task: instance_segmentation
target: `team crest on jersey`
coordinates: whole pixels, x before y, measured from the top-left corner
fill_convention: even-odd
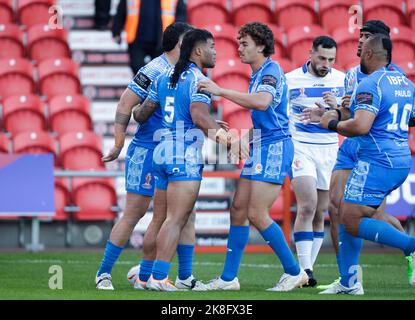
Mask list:
[[[339,88],[335,87],[336,88],[332,88],[331,91],[332,94],[337,97],[340,95],[340,91]]]
[[[300,167],[300,161],[301,160],[297,159],[293,161],[294,167],[295,169],[299,169]]]
[[[146,183],[142,184],[142,188],[146,189],[150,189],[152,188],[151,181],[152,177],[151,173],[149,173],[146,175],[145,182]]]
[[[303,98],[308,96],[305,94],[305,88],[299,88],[300,93],[299,97],[302,97]]]
[[[257,174],[261,174],[263,169],[263,168],[262,164],[258,163],[255,167],[254,171],[256,175]]]

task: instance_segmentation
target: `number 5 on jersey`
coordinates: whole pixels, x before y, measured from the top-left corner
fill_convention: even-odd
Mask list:
[[[164,120],[169,123],[172,123],[174,119],[174,97],[168,96],[166,98],[164,110],[165,112]]]

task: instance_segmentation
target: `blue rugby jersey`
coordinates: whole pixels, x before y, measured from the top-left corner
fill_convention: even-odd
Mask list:
[[[155,79],[172,68],[164,54],[162,54],[141,68],[129,84],[128,88],[133,91],[136,95],[140,97],[142,102],[147,98],[151,85]],[[154,141],[153,135],[155,131],[162,128],[162,112],[158,109],[154,113],[146,122],[138,126],[134,137],[132,143],[138,146],[153,149],[158,145],[158,141]]]
[[[204,134],[193,122],[190,111],[190,105],[195,102],[200,102],[211,106],[211,97],[208,93],[198,91],[198,82],[202,80],[207,80],[207,78],[195,64],[191,63],[189,66],[180,76],[177,84],[173,89],[170,84],[170,78],[174,69],[162,75],[152,84],[149,94],[148,99],[159,104],[162,112],[162,124],[165,130],[160,132],[159,137],[175,140],[184,138],[185,144],[191,144],[196,141],[203,144],[204,138]]]
[[[366,110],[374,113],[376,117],[372,126],[368,134],[356,138],[359,143],[359,149],[358,158],[364,161],[392,168],[411,168],[411,160],[410,151],[408,145],[408,123],[410,118],[415,116],[414,97],[414,84],[407,79],[401,72],[383,67],[362,79],[352,96],[350,109],[353,117],[356,110]]]
[[[249,87],[249,93],[267,92],[271,94],[273,99],[271,105],[265,110],[251,110],[251,116],[254,129],[261,129],[261,134],[260,139],[262,143],[271,143],[291,136],[289,131],[287,107],[288,106],[287,97],[287,87],[285,75],[278,63],[268,58],[258,71],[252,74]],[[254,142],[258,141],[259,137],[254,134]]]

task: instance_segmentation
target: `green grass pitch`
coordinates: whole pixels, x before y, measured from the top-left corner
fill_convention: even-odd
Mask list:
[[[415,288],[408,285],[405,260],[402,254],[396,253],[362,253],[360,261],[363,271],[364,296],[336,296],[318,295],[319,290],[312,288],[304,288],[285,293],[266,292],[265,289],[274,286],[282,273],[282,268],[274,255],[270,254],[245,254],[240,268],[239,277],[242,291],[236,292],[179,292],[173,293],[142,291],[133,290],[127,281],[126,275],[130,267],[139,261],[141,256],[131,250],[126,250],[121,256],[114,268],[112,274],[115,291],[111,292],[97,291],[94,284],[95,274],[102,258],[103,250],[90,252],[80,252],[4,253],[0,253],[0,272],[1,278],[0,299],[10,299],[19,300],[23,299],[94,300],[120,299],[145,300],[230,300],[256,300],[303,299],[307,300],[320,299],[352,299],[415,299]],[[218,276],[221,272],[225,254],[195,254],[193,272],[201,280],[206,281]],[[321,285],[332,282],[337,276],[337,268],[334,254],[328,253],[321,253],[317,261],[314,270],[315,276]],[[53,290],[49,288],[49,279],[54,275],[49,272],[49,268],[54,265],[62,266],[63,276],[63,289],[57,289]],[[173,281],[177,273],[177,260],[173,259],[170,277]]]

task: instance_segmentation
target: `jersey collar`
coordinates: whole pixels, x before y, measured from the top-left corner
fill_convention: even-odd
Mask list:
[[[268,64],[272,62],[271,58],[269,57],[268,57],[263,64],[256,72],[252,74],[252,78],[253,77],[260,73]]]

